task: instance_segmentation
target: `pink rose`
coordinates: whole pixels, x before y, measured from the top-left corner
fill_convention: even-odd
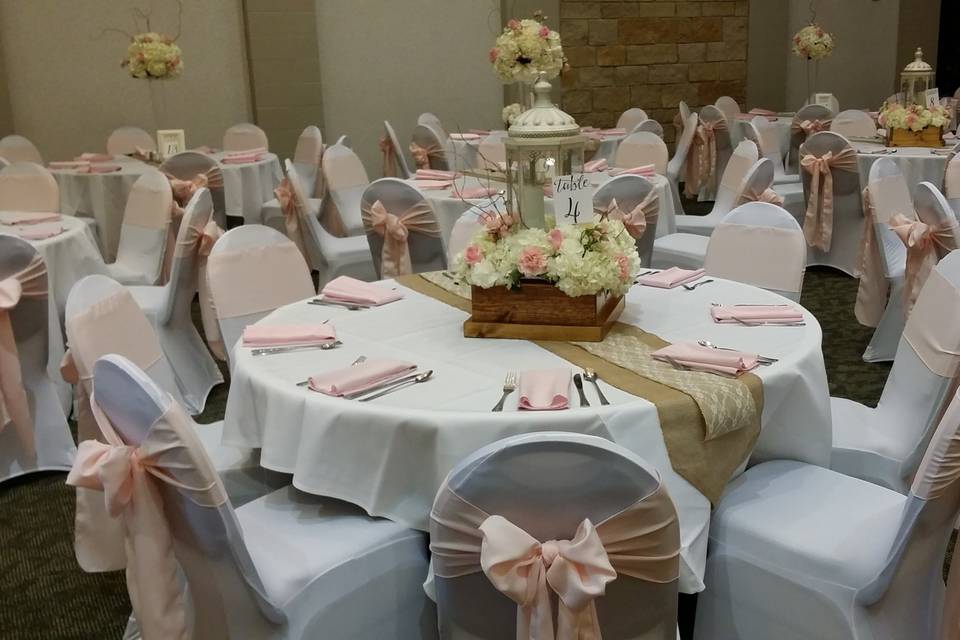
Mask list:
[[[490,234],[494,236],[503,237],[507,235],[514,222],[512,216],[508,215],[502,215],[492,212],[487,212],[482,215],[480,219]]]
[[[616,261],[621,281],[627,281],[630,275],[629,270],[629,261],[626,256],[621,254],[622,255],[617,256],[615,260]]]
[[[563,235],[559,228],[553,228],[548,234],[548,238],[551,245],[555,251],[559,251],[563,241]]]
[[[492,64],[496,59],[498,55],[498,49],[494,47],[489,50],[488,57],[489,55],[489,60]]]
[[[540,30],[539,30],[538,34],[540,37],[545,39],[550,35],[550,31],[549,27],[545,26],[541,26]]]
[[[483,257],[483,251],[477,245],[471,244],[466,247],[464,254],[465,262],[470,265],[475,265],[482,261]]]
[[[531,277],[539,275],[546,270],[547,260],[542,250],[537,247],[530,246],[523,249],[519,257],[518,266],[519,271],[526,276]]]
[[[520,23],[516,19],[512,19],[507,22],[507,27],[515,31],[520,29]]]

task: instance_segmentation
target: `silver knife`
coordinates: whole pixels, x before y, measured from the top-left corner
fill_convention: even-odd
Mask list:
[[[388,380],[363,390],[344,395],[343,397],[347,399],[355,399],[373,392],[379,391],[389,386],[414,379],[419,375],[419,372],[413,370],[413,372],[405,376]]]

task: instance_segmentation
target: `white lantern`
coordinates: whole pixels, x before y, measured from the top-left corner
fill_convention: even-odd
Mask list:
[[[915,59],[905,67],[901,75],[900,91],[903,95],[904,104],[925,104],[925,92],[935,86],[935,72],[931,65],[924,61],[922,49],[918,48],[915,53]]]

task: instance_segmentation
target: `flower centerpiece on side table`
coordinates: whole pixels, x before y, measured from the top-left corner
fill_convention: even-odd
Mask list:
[[[519,101],[526,107],[532,106],[532,98],[530,90],[534,81],[542,74],[548,79],[556,78],[563,69],[566,63],[559,34],[544,24],[545,18],[541,12],[536,12],[533,19],[511,19],[496,40],[494,46],[489,52],[489,59],[498,78],[505,83],[517,83],[520,92]]]
[[[878,116],[878,125],[887,131],[887,146],[938,147],[944,146],[942,135],[943,128],[949,124],[951,116],[947,107],[939,104],[932,108],[919,104],[905,105],[894,101],[883,104]]]
[[[830,56],[834,49],[834,40],[831,34],[814,22],[796,32],[792,40],[792,53],[797,56],[807,61],[807,89],[808,99],[812,99],[816,88],[819,71],[819,64],[821,60]]]

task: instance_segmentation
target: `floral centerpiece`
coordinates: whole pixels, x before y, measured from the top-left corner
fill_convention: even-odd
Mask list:
[[[520,103],[511,103],[503,108],[502,113],[502,118],[503,124],[507,127],[509,127],[519,115],[525,111],[525,109]]]
[[[816,24],[810,24],[801,29],[794,35],[792,51],[794,55],[809,60],[820,60],[830,56],[834,49],[834,41],[832,35]]]
[[[939,147],[943,146],[942,129],[949,124],[951,117],[948,107],[937,105],[932,108],[918,104],[904,105],[893,101],[884,104],[879,113],[877,122],[881,128],[886,129],[888,142],[892,146],[910,146]]]
[[[537,11],[532,19],[511,19],[498,37],[489,52],[489,59],[498,78],[505,83],[517,82],[520,102],[529,105],[531,100],[530,86],[542,72],[548,80],[557,77],[563,69],[566,63],[559,34],[544,24],[545,16]]]
[[[170,36],[154,32],[135,34],[127,48],[126,58],[122,61],[121,66],[126,67],[132,77],[140,79],[169,79],[178,77],[183,71],[182,51]]]

